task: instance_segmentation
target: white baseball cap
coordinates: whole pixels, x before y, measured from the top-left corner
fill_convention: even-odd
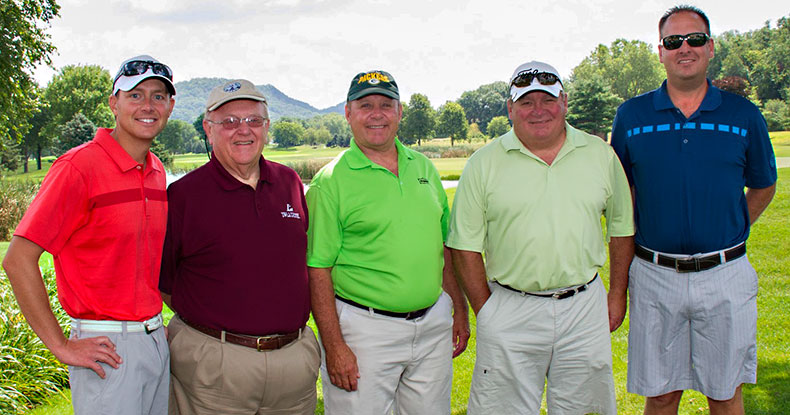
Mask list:
[[[510,98],[514,102],[527,93],[534,91],[544,91],[558,98],[563,89],[561,78],[558,71],[552,66],[542,62],[532,61],[523,64],[516,68],[510,80]],[[556,82],[545,84],[540,82],[539,77],[545,78],[548,76],[540,74],[549,74],[549,80],[556,78]],[[529,84],[521,87],[515,85],[518,81],[531,81]]]
[[[120,90],[125,91],[129,91],[136,87],[140,82],[150,78],[156,78],[162,80],[172,95],[176,93],[174,85],[172,81],[172,71],[167,65],[163,64],[149,55],[139,55],[126,60],[121,65],[114,79],[112,95],[114,95]]]

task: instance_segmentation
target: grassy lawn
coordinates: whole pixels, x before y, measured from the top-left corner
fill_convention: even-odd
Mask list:
[[[790,157],[790,131],[785,131],[781,132],[776,132],[770,133],[776,157]]]
[[[747,414],[790,414],[790,254],[790,167],[779,170],[778,189],[774,201],[752,229],[749,241],[749,258],[759,274],[758,319],[758,384],[744,386],[744,398]],[[643,407],[644,398],[626,393],[627,346],[628,318],[622,327],[612,335],[614,372],[619,414],[641,414]],[[465,414],[475,356],[475,319],[471,314],[472,336],[467,351],[454,361],[454,377],[452,399],[453,414]],[[63,395],[53,396],[51,403],[28,413],[38,415],[52,415],[71,414],[69,395],[67,390]],[[683,397],[679,413],[685,415],[707,413],[707,404],[705,398],[697,392],[687,392]],[[463,169],[463,159],[434,159],[440,169],[450,172]],[[790,149],[790,132],[778,133],[774,140],[774,148],[783,151]],[[0,260],[4,255],[9,243],[0,241]],[[51,266],[51,257],[47,253],[42,259],[42,266]],[[605,267],[600,274],[608,286],[608,273]],[[455,188],[446,190],[451,201],[455,193]],[[311,151],[308,149],[295,149],[292,154]],[[323,413],[322,402],[319,398],[319,414]],[[265,152],[266,157],[276,158]]]

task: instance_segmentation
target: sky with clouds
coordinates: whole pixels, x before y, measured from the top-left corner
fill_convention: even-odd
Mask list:
[[[55,69],[74,64],[98,64],[114,75],[123,59],[140,54],[149,54],[172,67],[176,82],[199,77],[247,78],[256,84],[271,84],[290,96],[322,109],[344,101],[350,81],[357,72],[380,68],[391,73],[399,84],[404,101],[414,93],[426,94],[434,107],[459,98],[462,92],[497,80],[507,81],[518,64],[537,59],[553,64],[565,78],[573,68],[599,44],[609,44],[618,38],[643,40],[655,46],[658,40],[657,21],[665,10],[679,3],[675,0],[560,0],[537,2],[510,0],[464,0],[442,1],[418,0],[383,1],[375,0],[133,0],[60,0],[61,11],[48,30],[58,51],[52,58]],[[773,28],[778,18],[790,15],[788,3],[775,0],[737,2],[730,0],[699,0],[694,3],[709,15],[713,35],[732,30],[744,32],[760,28],[769,20]],[[51,80],[56,71],[43,66],[34,74],[42,86]]]

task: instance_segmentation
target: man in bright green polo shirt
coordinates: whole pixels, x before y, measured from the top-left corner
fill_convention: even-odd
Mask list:
[[[322,368],[325,414],[397,413],[420,414],[449,414],[453,358],[464,350],[469,336],[467,304],[453,274],[448,250],[444,246],[449,217],[447,198],[435,167],[422,154],[407,148],[395,137],[402,114],[397,84],[389,73],[381,70],[359,73],[351,82],[345,112],[354,137],[349,148],[314,176],[306,196],[309,210],[308,262],[313,315],[318,327],[324,352]]]
[[[621,325],[626,309],[627,270],[633,254],[632,205],[628,181],[612,148],[599,138],[579,131],[566,123],[567,99],[557,69],[543,62],[528,62],[518,67],[511,78],[508,111],[514,128],[475,153],[466,164],[456,194],[447,245],[451,248],[455,267],[477,318],[477,356],[467,414],[538,413],[546,381],[548,413],[616,413],[609,332]],[[605,216],[610,255],[610,291],[608,296],[596,271],[606,262],[606,249],[602,234],[601,216]]]

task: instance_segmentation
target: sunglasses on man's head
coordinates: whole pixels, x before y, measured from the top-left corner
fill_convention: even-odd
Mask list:
[[[146,61],[130,61],[123,65],[121,72],[116,78],[116,80],[121,76],[130,76],[143,75],[150,67],[154,74],[163,76],[172,81],[172,77],[173,77],[171,69],[165,64]]]
[[[682,35],[670,35],[665,37],[661,40],[663,47],[667,50],[674,50],[680,48],[685,40],[690,47],[700,47],[706,44],[710,38],[706,33],[698,32]]]
[[[257,116],[252,116],[244,118],[239,118],[231,116],[219,121],[205,120],[209,123],[214,124],[221,124],[224,129],[229,130],[233,130],[239,128],[242,122],[246,122],[247,126],[251,128],[257,128],[262,127],[267,119],[263,117]]]
[[[559,77],[551,73],[545,72],[539,72],[536,70],[530,70],[518,74],[511,83],[511,86],[515,86],[521,88],[531,85],[534,79],[537,79],[540,84],[545,85],[553,85],[560,81]]]

